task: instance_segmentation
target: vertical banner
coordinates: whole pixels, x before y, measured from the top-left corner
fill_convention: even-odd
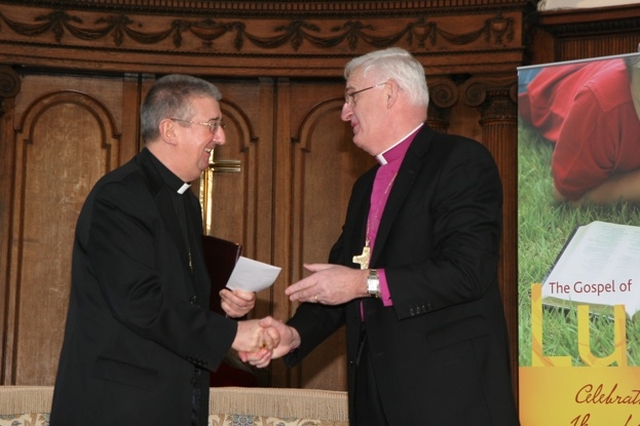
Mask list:
[[[519,68],[518,186],[519,350],[519,401],[521,425],[526,426],[640,426],[640,53]]]

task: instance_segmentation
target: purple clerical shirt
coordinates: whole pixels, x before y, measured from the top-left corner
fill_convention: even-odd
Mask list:
[[[421,124],[403,139],[393,146],[384,152],[375,157],[380,164],[375,177],[371,194],[369,214],[368,218],[369,228],[369,235],[371,251],[373,254],[373,250],[377,233],[386,202],[401,164],[410,145],[419,130],[423,125]],[[385,273],[383,268],[378,270],[378,275],[380,282],[380,286],[381,298],[384,306],[392,306],[391,296],[387,282]]]

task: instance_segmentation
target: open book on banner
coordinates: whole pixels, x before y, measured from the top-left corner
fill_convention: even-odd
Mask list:
[[[592,312],[611,312],[611,308],[616,305],[623,305],[628,316],[633,317],[640,309],[640,227],[599,221],[594,221],[589,224],[577,227],[560,254],[549,274],[543,283],[542,292],[543,303],[550,305],[564,307],[574,307],[581,304],[590,305]]]

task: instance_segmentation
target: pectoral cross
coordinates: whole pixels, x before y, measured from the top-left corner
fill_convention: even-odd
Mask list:
[[[363,247],[362,254],[353,256],[352,261],[354,263],[356,263],[360,265],[360,269],[368,269],[370,258],[370,251],[369,242],[367,239],[364,246]]]

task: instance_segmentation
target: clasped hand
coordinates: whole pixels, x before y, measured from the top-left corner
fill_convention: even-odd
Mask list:
[[[269,316],[258,321],[258,325],[262,330],[263,335],[267,335],[266,345],[261,346],[256,350],[238,350],[238,354],[241,360],[259,368],[267,367],[272,359],[276,359],[285,355],[300,345],[300,337],[296,330],[292,327],[288,326],[281,321]]]
[[[341,304],[366,295],[366,280],[365,271],[332,264],[305,264],[304,268],[313,273],[292,285],[285,290],[291,301],[318,303],[329,305]],[[239,322],[239,326],[250,327],[250,343],[241,347],[232,346],[237,350],[241,360],[259,368],[267,367],[272,359],[280,358],[300,346],[300,336],[295,329],[272,317],[268,316],[260,320],[244,321]],[[252,303],[248,303],[241,309],[236,312],[241,312]],[[242,301],[235,300],[233,304],[237,307]],[[224,311],[231,311],[228,303]]]

